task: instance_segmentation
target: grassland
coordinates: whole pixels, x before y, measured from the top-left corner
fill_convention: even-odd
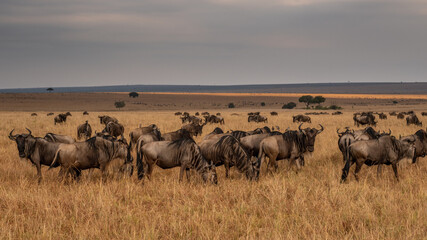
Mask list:
[[[427,231],[427,164],[425,158],[413,165],[403,161],[399,167],[401,181],[396,183],[390,167],[385,167],[380,180],[376,176],[376,168],[363,167],[360,174],[362,181],[356,182],[352,174],[346,184],[339,183],[343,161],[337,146],[336,127],[352,126],[351,112],[338,116],[312,116],[312,126],[324,125],[325,131],[317,137],[314,154],[306,157],[306,165],[299,174],[286,170],[288,162],[280,162],[278,174],[266,174],[263,167],[259,182],[249,182],[233,168],[230,179],[225,179],[223,166],[218,168],[219,182],[217,186],[202,183],[195,174],[189,182],[178,183],[178,169],[166,170],[155,168],[151,181],[139,182],[135,177],[122,177],[115,172],[116,163],[111,164],[110,177],[106,182],[101,181],[99,171],[90,179],[85,172],[82,180],[78,183],[62,184],[57,179],[58,169],[47,171],[47,166],[42,169],[44,181],[37,185],[36,169],[26,160],[21,160],[18,156],[16,145],[6,137],[13,127],[18,132],[25,132],[25,127],[30,128],[35,136],[42,136],[49,131],[76,137],[76,126],[88,119],[93,129],[102,130],[96,115],[105,114],[117,117],[124,125],[126,134],[140,124],[145,125],[156,123],[163,132],[174,131],[182,126],[171,110],[150,112],[91,112],[89,116],[82,116],[81,112],[74,112],[65,125],[53,126],[53,117],[47,117],[45,112],[38,112],[39,116],[31,118],[29,112],[0,112],[0,192],[0,239],[7,239],[219,239],[425,239]],[[247,123],[246,111],[221,111],[225,119],[224,130],[251,130],[264,124]],[[419,127],[407,126],[403,120],[390,118],[379,122],[378,130],[391,130],[394,136],[413,134]],[[292,123],[291,112],[279,111],[279,117],[269,117],[268,126],[296,129],[297,125]],[[218,125],[207,125],[204,130],[204,136]],[[427,122],[427,118],[421,117],[422,122]]]

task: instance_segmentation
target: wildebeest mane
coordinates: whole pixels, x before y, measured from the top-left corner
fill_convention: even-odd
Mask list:
[[[364,132],[368,134],[371,138],[372,139],[377,139],[378,137],[377,131],[376,133],[375,130],[371,127],[367,127]]]
[[[425,135],[427,135],[425,131],[421,129],[422,130],[418,130],[415,134],[420,140],[422,143],[424,140],[425,138],[426,140],[427,136]]]
[[[295,131],[288,131],[282,134],[283,138],[285,141],[286,142],[293,142],[297,145],[299,153],[300,152],[305,152],[308,146],[307,141],[305,134],[294,130]]]

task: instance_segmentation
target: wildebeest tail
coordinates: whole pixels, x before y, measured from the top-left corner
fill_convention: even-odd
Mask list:
[[[144,154],[142,151],[143,150],[139,147],[138,146],[137,153],[137,163],[136,161],[137,171],[138,178],[139,180],[143,179],[144,175],[144,170],[142,158],[143,158]]]
[[[350,160],[351,162],[350,156],[351,146],[349,146],[346,148],[345,155],[345,159],[346,163],[343,169],[342,168],[342,172],[341,183],[345,181],[348,175],[350,167]]]
[[[51,164],[52,165],[50,165],[48,170],[51,170],[49,169],[57,167],[59,166],[59,162],[57,163],[59,157],[60,151],[60,150],[59,148],[55,154],[54,158]]]
[[[261,168],[262,160],[265,159],[265,153],[263,148],[263,144],[261,141],[258,155],[258,160],[259,168]]]

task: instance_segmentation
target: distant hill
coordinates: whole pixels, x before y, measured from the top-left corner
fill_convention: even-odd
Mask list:
[[[58,93],[85,92],[170,92],[216,92],[231,93],[229,92],[241,93],[245,92],[250,93],[330,93],[373,94],[427,94],[427,82],[421,83],[324,83],[302,84],[276,84],[254,85],[220,85],[216,86],[206,85],[128,85],[106,86],[80,87],[62,87],[54,88],[54,92]],[[46,93],[46,88],[20,88],[18,89],[0,89],[0,93]]]

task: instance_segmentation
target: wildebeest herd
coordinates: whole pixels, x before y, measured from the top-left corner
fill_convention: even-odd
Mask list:
[[[250,131],[232,130],[225,132],[218,127],[204,137],[200,143],[196,143],[193,138],[202,134],[203,127],[209,123],[225,124],[224,119],[219,113],[212,115],[206,112],[201,113],[204,119],[181,112],[175,113],[184,125],[178,130],[162,134],[156,124],[141,126],[129,132],[129,143],[124,136],[124,127],[116,118],[104,115],[99,117],[100,123],[106,127],[100,132],[95,132],[94,136],[88,120],[77,127],[77,140],[83,139],[86,141],[78,142],[70,136],[48,133],[42,138],[33,136],[31,130],[27,129],[28,133],[15,134],[13,129],[9,134],[9,138],[16,142],[20,158],[28,158],[36,167],[39,183],[42,179],[41,166],[46,165],[49,169],[60,167],[59,175],[64,178],[70,176],[79,181],[82,170],[99,168],[104,176],[106,168],[113,159],[121,159],[122,163],[120,170],[130,176],[133,172],[133,162],[132,151],[136,152],[136,166],[138,179],[150,178],[154,165],[164,169],[180,167],[179,181],[181,181],[185,172],[188,180],[191,169],[198,173],[205,182],[218,183],[216,167],[224,165],[227,179],[229,175],[229,170],[233,166],[249,180],[258,180],[262,163],[266,164],[267,171],[278,170],[277,160],[289,160],[289,168],[296,166],[297,173],[304,164],[304,155],[309,152],[314,152],[315,138],[326,129],[319,123],[319,128],[301,127],[306,122],[311,122],[311,118],[304,115],[293,116],[293,122],[301,122],[297,130],[273,131],[267,126]],[[341,182],[346,180],[351,165],[356,164],[354,175],[357,180],[359,171],[364,164],[369,166],[378,165],[378,175],[380,175],[382,165],[391,165],[398,181],[397,163],[404,158],[410,158],[414,164],[419,157],[424,157],[427,152],[427,132],[421,129],[412,135],[396,138],[390,132],[378,132],[370,126],[363,129],[353,130],[348,127],[343,131],[337,130],[338,138],[338,146],[343,156],[344,167],[342,171]],[[377,125],[374,114],[378,114],[380,119],[384,119],[384,113],[354,113],[353,118],[355,125]],[[408,112],[407,124],[422,124],[413,112]],[[264,122],[268,120],[258,112],[249,114],[248,119],[261,119],[255,122]],[[70,113],[56,115],[54,124],[65,122]],[[392,117],[399,114],[389,113]]]

